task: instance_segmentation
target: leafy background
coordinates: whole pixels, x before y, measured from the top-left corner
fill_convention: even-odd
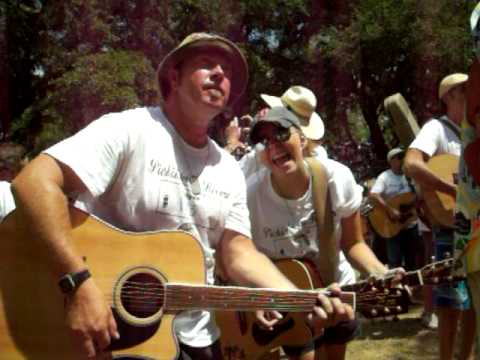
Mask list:
[[[185,36],[194,31],[209,31],[225,35],[237,43],[245,51],[250,67],[250,81],[248,90],[232,111],[235,115],[253,114],[264,106],[259,97],[260,93],[279,95],[291,85],[303,85],[313,90],[319,99],[318,109],[327,127],[325,140],[330,156],[350,166],[359,181],[377,175],[385,166],[385,155],[389,148],[398,144],[389,118],[385,115],[382,105],[387,96],[399,92],[407,99],[420,124],[441,111],[436,95],[438,83],[443,76],[453,72],[466,72],[473,56],[468,27],[469,15],[477,1],[461,0],[202,0],[72,0],[56,1],[36,0],[18,1],[8,0],[0,3],[0,158],[5,147],[22,145],[27,155],[33,156],[48,146],[73,133],[104,113],[139,106],[156,104],[159,96],[154,71],[164,55]]]

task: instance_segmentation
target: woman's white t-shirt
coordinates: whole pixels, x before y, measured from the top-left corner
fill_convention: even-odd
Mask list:
[[[88,212],[121,229],[136,232],[159,230],[183,230],[191,233],[200,241],[206,257],[206,282],[213,285],[214,277],[215,251],[226,228],[250,237],[250,226],[246,201],[246,186],[244,177],[235,159],[209,139],[205,148],[197,149],[184,142],[159,108],[139,108],[118,113],[108,114],[95,121],[72,137],[53,146],[45,152],[71,168],[85,184],[89,191],[76,196],[75,206]],[[175,330],[180,341],[190,346],[199,347],[210,345],[220,336],[211,313],[207,311],[187,311],[176,317]],[[194,194],[192,183],[197,175],[200,186],[200,194]]]
[[[306,193],[300,199],[288,200],[281,197],[272,188],[270,171],[261,171],[251,176],[247,181],[248,203],[252,228],[252,238],[259,249],[272,259],[295,258],[309,258],[314,262],[319,262],[318,254],[321,250],[318,246],[317,229],[311,188],[312,180]],[[347,167],[331,159],[322,159],[322,163],[327,171],[328,184],[334,218],[335,237],[338,245],[339,267],[337,273],[337,282],[342,285],[355,282],[354,272],[340,248],[340,240],[342,235],[341,220],[351,215],[360,208],[362,197],[362,188],[355,181],[352,173]]]

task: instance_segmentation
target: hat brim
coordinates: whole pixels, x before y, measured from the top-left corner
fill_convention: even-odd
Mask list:
[[[313,140],[318,140],[322,139],[324,135],[325,129],[323,121],[319,115],[314,111],[308,120],[308,125],[301,126],[301,130],[308,139]],[[259,95],[265,102],[271,108],[280,106],[285,108],[285,105],[280,97],[264,94]],[[303,118],[297,114],[296,114],[299,118]],[[289,110],[294,111],[290,107]]]
[[[398,150],[388,154],[387,156],[387,160],[389,163],[392,159],[401,154],[405,154],[405,150],[402,150],[400,149]]]
[[[224,52],[232,61],[232,69],[233,69],[231,82],[232,82],[228,105],[232,105],[245,92],[248,82],[248,65],[246,60],[240,49],[233,42],[218,36],[210,38],[194,40],[191,42],[175,48],[166,55],[158,66],[156,76],[159,84],[167,80],[168,70],[176,66],[188,56],[196,53],[195,50],[211,48]],[[161,85],[159,90],[162,91]]]
[[[325,130],[324,124],[320,116],[315,112],[313,112],[309,120],[308,125],[304,126],[301,126],[302,131],[307,138],[313,140],[319,140],[323,138]]]
[[[265,94],[261,94],[260,96],[270,108],[277,107],[284,107],[284,105],[280,97],[278,97],[270,95]]]

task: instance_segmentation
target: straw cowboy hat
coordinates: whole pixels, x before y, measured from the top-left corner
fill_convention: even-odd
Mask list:
[[[300,118],[302,131],[307,138],[313,140],[320,140],[324,134],[324,124],[320,116],[315,111],[317,100],[312,91],[302,86],[292,86],[280,97],[265,94],[261,94],[261,97],[271,108],[281,106],[285,107],[291,111]]]
[[[240,49],[231,41],[221,36],[214,34],[201,32],[190,34],[176,47],[165,56],[157,69],[157,79],[160,85],[160,90],[165,98],[164,89],[162,85],[167,79],[168,70],[177,65],[188,56],[192,54],[192,50],[196,50],[207,47],[222,51],[228,55],[232,62],[233,75],[231,81],[231,91],[228,105],[233,104],[244,92],[247,86],[248,80],[248,65],[246,60]]]
[[[464,83],[468,80],[468,75],[461,73],[456,73],[447,76],[443,78],[439,85],[438,94],[439,99],[442,100],[445,95],[446,94],[453,88]]]

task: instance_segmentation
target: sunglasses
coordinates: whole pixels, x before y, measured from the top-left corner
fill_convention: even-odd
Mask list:
[[[287,141],[290,139],[291,133],[290,128],[277,127],[274,133],[270,134],[267,136],[259,136],[257,140],[253,145],[260,144],[262,144],[265,148],[269,146],[270,144],[275,143],[282,143]]]

